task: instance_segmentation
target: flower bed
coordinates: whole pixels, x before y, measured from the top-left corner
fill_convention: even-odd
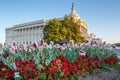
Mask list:
[[[112,70],[115,65],[119,65],[117,64],[120,63],[118,58],[117,57],[115,52],[114,51],[102,48],[94,48],[96,49],[91,48],[87,48],[81,49],[80,47],[78,48],[74,48],[70,47],[72,48],[68,48],[63,51],[55,48],[49,49],[51,48],[44,48],[43,51],[39,51],[38,48],[30,52],[28,51],[20,50],[16,53],[18,54],[10,54],[10,52],[8,48],[5,48],[2,55],[1,53],[0,56],[0,60],[1,58],[0,65],[0,79],[4,79],[13,80],[13,79],[20,80],[26,80],[30,79],[35,80],[69,80],[67,79],[74,80],[80,80],[81,75],[82,76],[86,76],[88,74],[94,73],[100,71],[98,70],[103,69]]]

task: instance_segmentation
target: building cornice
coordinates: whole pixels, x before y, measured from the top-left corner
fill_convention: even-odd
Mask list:
[[[24,27],[29,26],[35,25],[39,24],[46,23],[46,20],[44,19],[40,20],[38,20],[30,22],[19,24],[15,25],[12,27],[6,28],[6,32],[8,30],[12,30],[12,29]]]

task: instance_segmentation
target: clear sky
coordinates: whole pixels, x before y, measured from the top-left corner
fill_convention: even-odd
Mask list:
[[[10,27],[11,27],[14,25],[31,21],[43,19],[49,19],[53,18],[64,17],[65,15],[70,13],[71,11],[72,2],[74,2],[76,8],[76,12],[80,15],[81,19],[86,20],[89,28],[89,33],[93,33],[98,37],[103,38],[106,42],[113,43],[120,42],[120,0],[0,0],[0,43],[5,41],[5,28]]]

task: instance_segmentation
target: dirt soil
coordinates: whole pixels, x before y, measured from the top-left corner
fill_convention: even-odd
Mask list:
[[[81,78],[81,80],[120,80],[120,66],[115,69],[111,71],[107,71],[103,70],[101,72],[93,74],[91,74]]]

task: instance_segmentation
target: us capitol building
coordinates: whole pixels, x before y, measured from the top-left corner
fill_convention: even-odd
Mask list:
[[[43,38],[43,29],[47,24],[49,21],[50,20],[46,20],[42,19],[44,20],[40,20],[29,22],[16,25],[15,25],[12,27],[6,28],[5,33],[6,31],[6,42],[10,44],[14,41],[18,43],[18,44],[27,43],[27,44],[32,43],[36,41],[38,41],[38,40]],[[72,4],[71,13],[68,15],[67,15],[70,19],[71,17],[75,20],[74,21],[78,23],[80,27],[80,31],[82,32],[82,36],[84,37],[88,37],[88,27],[86,21],[85,21],[81,19],[79,14],[76,12],[74,4]],[[57,18],[58,20],[62,20],[65,18],[61,17],[63,18]]]

